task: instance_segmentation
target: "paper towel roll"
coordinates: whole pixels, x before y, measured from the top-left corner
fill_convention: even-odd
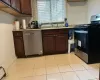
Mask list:
[[[24,18],[23,21],[22,19],[23,29],[26,29],[26,20]]]
[[[17,31],[18,29],[19,31],[20,27],[19,21],[15,21],[15,25]]]

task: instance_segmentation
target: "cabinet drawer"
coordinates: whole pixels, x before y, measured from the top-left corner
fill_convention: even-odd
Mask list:
[[[67,34],[68,33],[68,29],[60,29],[59,32],[61,34]]]
[[[17,36],[23,36],[23,32],[21,31],[16,31],[12,33],[14,34],[12,35]]]
[[[59,33],[59,30],[44,30],[43,29],[42,34],[47,35],[51,35]]]

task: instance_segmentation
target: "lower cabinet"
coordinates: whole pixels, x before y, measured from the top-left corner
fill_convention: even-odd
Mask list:
[[[57,30],[42,30],[42,41],[40,46],[40,41],[41,37],[38,36],[41,35],[41,32],[37,33],[39,32],[27,31],[29,32],[25,31],[27,32],[19,31],[13,31],[14,43],[16,56],[19,58],[24,58],[31,55],[41,55],[39,54],[44,55],[42,54],[47,55],[56,54],[63,53],[67,53],[68,51],[68,29],[61,29]],[[42,51],[42,44],[43,46],[43,54],[41,53]]]
[[[51,54],[55,52],[55,39],[54,35],[47,35],[43,36],[43,44],[44,54]]]
[[[64,33],[62,29],[61,30],[48,30],[48,31],[46,30],[46,31],[44,30],[44,31],[42,31],[42,36],[43,36],[43,53],[44,53],[44,55],[48,55],[48,54],[58,54],[58,53],[65,53],[68,52],[68,30],[64,30]],[[60,32],[62,32],[60,33]],[[61,31],[62,30],[62,31]]]
[[[13,32],[14,40],[15,52],[17,57],[20,58],[24,58],[25,56],[24,44],[23,37],[23,33],[19,31],[15,32]]]
[[[24,46],[23,42],[23,38],[21,37],[14,37],[15,49],[16,55],[18,58],[22,58],[25,57]]]
[[[56,36],[55,47],[56,45],[56,52],[60,53],[64,52],[63,53],[67,52],[68,48],[68,34],[60,34]]]

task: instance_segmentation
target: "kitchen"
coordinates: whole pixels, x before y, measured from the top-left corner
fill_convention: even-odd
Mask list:
[[[9,66],[10,66],[14,61],[17,66],[17,61],[23,65],[20,66],[25,66],[25,64],[28,64],[24,62],[28,62],[28,59],[30,63],[31,59],[36,59],[37,58],[37,60],[32,61],[34,62],[32,63],[35,64],[35,61],[36,61],[37,65],[36,63],[37,68],[39,66],[37,66],[39,62],[40,60],[42,64],[42,58],[44,59],[45,56],[38,57],[33,57],[30,59],[31,58],[21,59],[17,59],[15,55],[15,51],[14,47],[13,36],[12,34],[13,28],[14,25],[12,25],[14,20],[16,20],[16,16],[15,18],[14,16],[7,14],[12,11],[8,11],[8,13],[6,13],[2,11],[0,11],[0,17],[1,19],[0,18],[1,25],[0,23],[1,27],[0,32],[1,37],[0,48],[1,48],[0,51],[1,51],[0,58],[0,63],[6,70],[7,71]],[[99,0],[89,0],[85,2],[66,2],[66,13],[69,25],[73,26],[74,25],[81,24],[85,24],[90,23],[90,19],[92,15],[98,14],[100,13],[98,8],[99,6]],[[32,11],[33,19],[34,21],[37,20],[37,12],[36,8],[34,8],[32,9],[33,13]],[[69,53],[68,56],[69,56],[72,61],[70,62],[74,63],[74,61],[77,63],[77,61],[78,59],[80,62],[80,60],[77,56],[77,59],[76,58],[73,54],[71,58]],[[16,78],[18,77],[13,77],[9,76],[7,80],[17,80],[15,79],[20,80]],[[50,59],[49,58],[49,57],[54,60],[59,57],[53,58],[53,55],[46,56],[46,58]],[[27,17],[23,17],[23,16],[27,16],[28,15],[24,15],[22,16],[21,17],[22,19],[26,19],[25,18],[27,19],[25,20],[29,22],[30,19],[26,18]],[[65,62],[67,65],[67,61],[65,57],[63,56],[67,56],[67,54],[62,54],[60,57],[61,57],[65,58],[66,62]],[[35,6],[36,1],[34,0],[33,0],[32,7],[37,7]],[[32,75],[29,75],[32,71],[29,70],[30,73],[28,75],[26,72],[26,76],[23,77],[28,77]],[[95,71],[93,77],[95,74],[96,78],[98,78],[96,74],[98,74],[98,71]],[[57,62],[63,64],[64,62],[62,58],[60,62]],[[89,74],[88,72],[84,71],[83,71],[84,73]],[[55,76],[54,76],[52,77],[56,77],[56,75],[58,75],[60,74],[54,74]],[[93,72],[93,70],[89,70],[89,72]],[[59,32],[62,34],[62,31],[56,31]],[[71,75],[74,76],[74,75],[73,71]],[[8,9],[6,9],[2,8],[4,11]],[[54,56],[58,56],[61,55],[60,54],[58,55],[54,55]],[[73,61],[73,57],[75,58],[76,60],[74,60]],[[50,76],[52,75],[52,74],[50,75],[50,74],[46,76]],[[44,77],[39,75],[38,77]],[[57,79],[53,78],[56,80],[60,80],[57,78]],[[35,43],[38,47],[38,42],[37,44]],[[95,67],[99,66],[97,65],[97,63]],[[38,31],[37,29],[34,31]],[[38,52],[42,52],[41,50]],[[66,30],[64,33],[64,35],[66,31],[67,32]],[[38,78],[35,79],[39,80]],[[25,7],[27,6],[23,7],[26,9]],[[50,61],[51,65],[53,62],[51,63]],[[19,66],[16,67],[19,68]],[[78,67],[77,65],[76,69]],[[35,74],[33,73],[32,73],[33,75]],[[46,79],[49,80],[49,79],[50,78]],[[42,30],[45,31],[47,30]],[[89,67],[91,66],[90,64]],[[26,69],[25,70],[28,72]],[[20,15],[19,13],[18,15]],[[57,60],[59,60],[58,58]],[[49,65],[48,63],[47,65]],[[10,68],[12,68],[11,66]],[[10,75],[9,73],[8,75]],[[63,75],[65,75],[64,73]],[[70,78],[68,79],[70,80]],[[40,80],[42,80],[41,78]],[[43,80],[45,80],[44,78]],[[73,78],[72,80],[74,80]],[[77,78],[76,80],[78,80]],[[39,58],[39,61],[38,60]],[[94,67],[94,64],[93,65]],[[31,77],[30,78],[31,80]]]

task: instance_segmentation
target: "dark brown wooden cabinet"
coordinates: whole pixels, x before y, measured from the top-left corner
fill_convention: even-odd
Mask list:
[[[49,55],[54,54],[67,53],[68,51],[68,29],[56,29],[52,30],[42,30],[42,39],[43,43],[42,41],[43,47],[43,52],[44,54],[42,55]],[[32,38],[33,35],[30,35],[31,34],[33,34],[33,32],[31,32],[29,30],[28,34],[26,32],[22,31],[13,31],[13,33],[14,43],[16,56],[19,58],[23,58],[27,57],[27,53],[32,51],[30,50],[33,49],[33,45],[32,41],[33,43],[33,38],[32,40],[33,36]],[[29,34],[29,33],[29,32],[31,33]],[[30,40],[31,42],[29,42]],[[28,55],[30,55],[29,53]],[[32,43],[32,46],[31,44]]]
[[[9,0],[0,0],[2,1],[9,5],[11,4],[11,1]]]
[[[48,54],[51,54],[55,52],[55,39],[54,35],[47,35],[43,36],[43,43],[44,49],[44,53]],[[48,53],[48,52],[49,52],[50,53]]]
[[[44,30],[42,31],[43,39],[43,49],[44,55],[53,54],[60,53],[64,53],[68,52],[68,30],[66,29],[61,29],[57,30]]]
[[[31,5],[31,0],[11,0],[11,6],[15,9],[22,13],[22,14],[26,14],[31,15],[32,14]]]
[[[16,56],[19,58],[24,58],[25,56],[24,44],[23,37],[23,32],[19,31],[14,31],[16,32],[13,32],[14,41],[15,49]]]
[[[11,14],[16,16],[20,16],[25,17],[26,16],[27,17],[32,16],[32,11],[31,4],[31,0],[0,0],[0,10],[4,11]]]
[[[31,0],[20,0],[21,2],[21,12],[24,14],[32,14],[31,4]]]
[[[59,34],[61,35],[57,35],[56,38],[56,51],[59,52],[67,52],[68,46],[68,34]]]
[[[11,0],[11,6],[15,9],[19,11],[23,14],[26,14],[31,15],[32,14],[31,5],[31,0]]]
[[[11,8],[12,6],[15,10],[16,8],[16,0],[11,0]]]
[[[15,10],[20,11],[20,7],[21,3],[20,5],[20,0],[11,0],[11,5]]]
[[[16,9],[19,11],[21,11],[21,5],[20,0],[16,0]]]

